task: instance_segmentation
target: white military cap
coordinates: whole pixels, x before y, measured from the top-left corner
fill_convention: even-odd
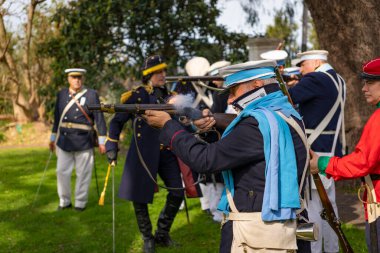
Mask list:
[[[67,74],[69,75],[67,76],[81,76],[85,74],[86,72],[86,70],[81,68],[68,68],[70,69],[66,69],[65,72]]]
[[[285,65],[285,60],[288,56],[288,54],[286,51],[282,50],[270,50],[272,51],[268,51],[261,54],[260,57],[265,60],[273,60],[277,61],[277,65]]]
[[[221,61],[220,61],[213,63],[210,67],[208,71],[208,75],[213,76],[214,76],[218,75],[219,71],[219,69],[220,69],[227,66],[231,65],[231,62],[223,60]]]
[[[299,58],[295,58],[291,60],[291,66],[298,66],[298,65],[301,61],[301,59]]]
[[[207,59],[203,57],[194,57],[188,61],[185,66],[186,73],[190,76],[202,76],[206,75],[210,65]]]
[[[300,66],[303,61],[307,60],[311,60],[316,59],[323,60],[327,61],[328,51],[324,50],[312,50],[303,52],[297,54],[297,57],[300,58],[300,62],[296,64],[296,66]]]
[[[218,74],[222,75],[225,81],[224,84],[224,88],[229,88],[237,84],[245,82],[256,79],[266,79],[270,78],[275,77],[275,69],[277,65],[276,61],[272,60],[260,60],[258,61],[251,61],[239,64],[231,65],[220,69]]]

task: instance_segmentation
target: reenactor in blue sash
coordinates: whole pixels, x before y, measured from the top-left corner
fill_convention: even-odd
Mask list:
[[[82,211],[86,208],[88,197],[88,192],[91,180],[92,171],[94,166],[94,146],[96,141],[94,137],[98,138],[99,150],[101,154],[105,154],[106,125],[102,112],[94,112],[88,111],[85,105],[90,104],[100,104],[99,97],[96,91],[83,86],[85,69],[74,68],[64,70],[68,75],[69,88],[62,89],[57,95],[54,116],[54,122],[49,146],[52,151],[56,149],[57,159],[57,177],[58,193],[60,201],[58,210],[68,209],[72,207],[71,198],[71,177],[72,171],[75,165],[77,175],[75,191],[75,210]],[[95,132],[94,125],[96,126],[99,137],[96,137]]]
[[[149,110],[145,112],[145,118],[150,125],[161,128],[160,140],[167,146],[192,169],[200,173],[208,173],[223,172],[225,187],[218,208],[224,215],[221,231],[220,252],[292,252],[297,249],[296,240],[296,215],[295,210],[301,207],[299,197],[303,190],[298,187],[303,184],[302,179],[307,167],[307,149],[303,142],[306,138],[302,128],[301,116],[296,112],[281,91],[275,76],[276,63],[272,61],[252,61],[223,68],[219,71],[225,80],[224,84],[229,92],[228,103],[234,106],[239,113],[235,120],[225,130],[222,139],[213,143],[206,143],[190,134],[165,112]],[[206,117],[198,121],[197,126],[204,125],[206,130],[215,124],[213,117]],[[279,145],[270,145],[275,142]]]
[[[342,156],[344,151],[345,144],[344,131],[344,106],[346,89],[344,80],[333,68],[327,61],[328,52],[324,50],[313,50],[297,54],[300,59],[297,65],[300,69],[302,76],[301,80],[293,87],[289,88],[289,92],[294,103],[298,105],[299,111],[303,118],[308,136],[308,142],[312,150],[316,151],[319,155],[330,156]],[[319,227],[319,240],[311,243],[312,252],[339,252],[338,238],[327,222],[320,217],[320,213],[322,210],[322,205],[313,180],[311,180],[311,199],[308,204],[308,212],[310,221],[315,222]],[[338,214],[335,198],[335,185],[333,180],[320,175],[329,198],[334,208],[336,214]],[[325,244],[322,248],[322,240]],[[340,134],[341,140],[339,139]]]
[[[122,177],[122,180],[119,191],[119,196],[126,200],[132,201],[139,229],[142,235],[144,242],[144,252],[155,252],[155,245],[168,246],[174,244],[169,235],[170,229],[184,197],[184,192],[182,189],[182,183],[179,166],[175,155],[170,151],[161,147],[158,137],[161,130],[149,126],[144,120],[131,113],[116,113],[111,121],[106,144],[107,155],[110,162],[117,160],[118,145],[119,137],[125,123],[129,120],[133,120],[133,129],[134,133],[127,156]],[[163,60],[161,56],[156,55],[147,58],[144,62],[142,70],[142,76],[143,85],[124,93],[121,97],[121,103],[128,104],[152,104],[165,103],[168,98],[172,95],[165,86],[165,81],[167,64]],[[153,196],[155,191],[157,174],[159,174],[167,188],[169,188],[166,202],[157,221],[157,229],[154,237],[152,233],[152,226],[148,210],[148,203],[153,203]]]

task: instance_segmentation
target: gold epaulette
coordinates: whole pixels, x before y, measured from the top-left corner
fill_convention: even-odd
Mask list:
[[[123,103],[124,103],[131,97],[133,90],[132,90],[125,92],[121,95],[120,102]]]
[[[138,89],[143,88],[145,89],[148,94],[151,94],[153,91],[153,87],[150,85],[140,85],[122,94],[120,100],[121,103],[125,103],[132,95],[134,93],[139,93]]]
[[[145,85],[143,86],[148,93],[149,94],[151,94],[153,91],[153,86],[151,85]]]

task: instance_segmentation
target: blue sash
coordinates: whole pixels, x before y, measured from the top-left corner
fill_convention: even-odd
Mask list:
[[[264,152],[266,164],[265,173],[266,178],[262,211],[262,217],[263,221],[283,220],[294,219],[296,209],[300,208],[300,204],[298,188],[297,166],[293,142],[290,130],[286,122],[274,111],[280,111],[287,117],[293,116],[301,120],[301,117],[293,108],[281,91],[277,91],[250,103],[227,128],[224,133],[222,138],[229,134],[240,121],[247,117],[253,117],[259,122],[259,129],[263,136],[264,144]],[[234,195],[234,184],[233,175],[231,170],[227,170],[222,172],[226,188]],[[227,214],[229,213],[229,207],[225,188],[217,208]]]

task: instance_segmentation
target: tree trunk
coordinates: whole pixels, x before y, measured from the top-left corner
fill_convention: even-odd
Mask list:
[[[379,41],[380,35],[380,6],[378,0],[332,0],[328,1],[322,0],[305,0],[314,22],[321,49],[329,50],[329,61],[332,65],[342,76],[346,81],[347,87],[347,97],[345,111],[346,134],[349,151],[352,151],[360,136],[363,127],[368,118],[375,108],[366,103],[361,91],[362,85],[358,74],[361,72],[363,63],[380,55],[380,45]]]
[[[31,54],[31,46],[33,23],[34,16],[37,5],[45,1],[46,0],[31,0],[28,10],[28,18],[24,28],[26,28],[23,46],[24,51],[22,52],[23,56],[22,63],[18,62],[14,52],[10,49],[10,37],[7,32],[4,23],[4,15],[7,11],[1,8],[0,9],[0,62],[4,63],[8,71],[7,76],[9,80],[7,90],[12,102],[14,114],[16,121],[24,123],[39,120],[45,117],[39,113],[44,113],[43,103],[41,103],[38,94],[38,85],[47,79],[40,78],[33,81],[31,70],[32,66],[30,54]],[[40,68],[35,71],[35,75],[38,75]],[[1,7],[2,2],[0,2],[0,7]]]

